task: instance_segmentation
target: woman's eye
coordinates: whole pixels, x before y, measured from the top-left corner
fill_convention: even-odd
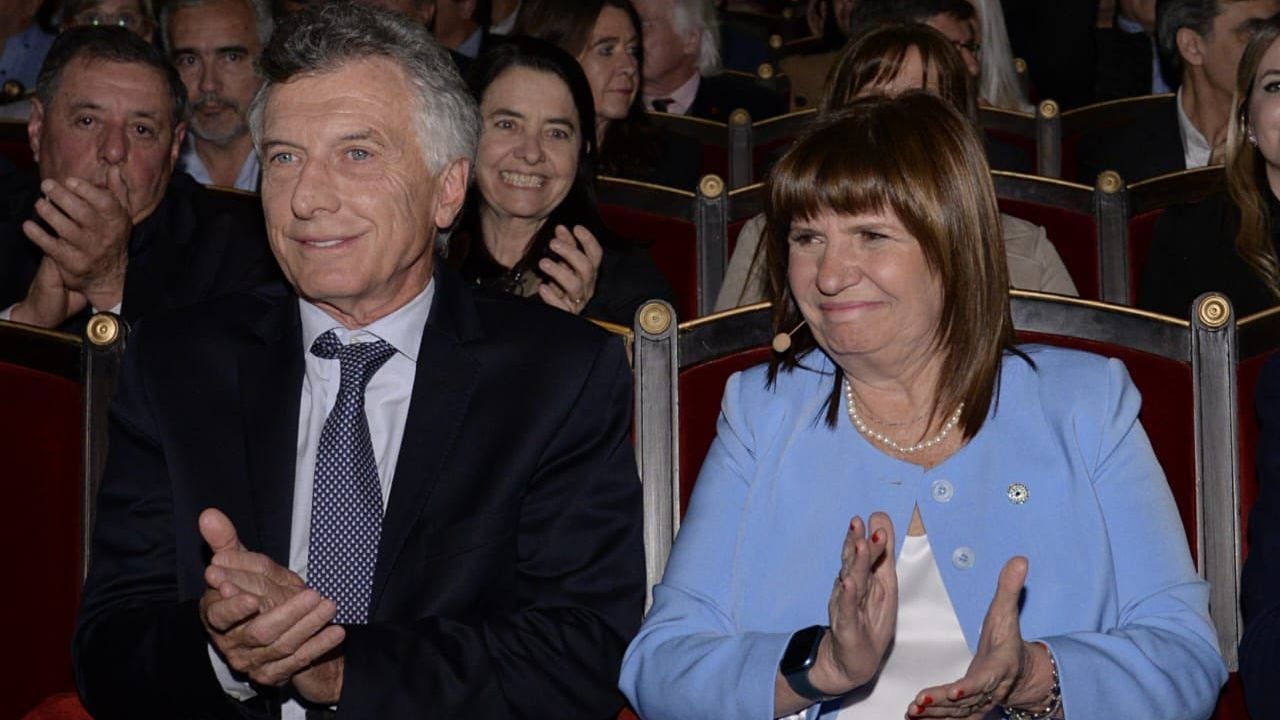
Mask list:
[[[1275,93],[1280,91],[1280,81],[1271,81],[1264,84],[1263,87],[1264,92],[1271,93]]]
[[[510,129],[514,129],[515,125],[511,120],[505,119],[499,119],[494,122],[493,126],[498,129],[502,129],[506,130]]]
[[[802,246],[814,244],[819,241],[817,234],[805,231],[796,232],[789,236],[788,242],[793,245]]]

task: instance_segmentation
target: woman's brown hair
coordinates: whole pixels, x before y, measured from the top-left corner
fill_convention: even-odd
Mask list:
[[[853,36],[840,54],[830,74],[819,107],[819,113],[828,113],[843,107],[856,97],[891,82],[900,75],[912,50],[920,56],[922,75],[919,86],[926,87],[931,76],[936,79],[937,87],[931,90],[954,105],[970,119],[976,121],[977,115],[976,95],[971,78],[962,58],[947,38],[927,25],[890,23],[875,26]]]
[[[1238,69],[1233,106],[1235,111],[1228,129],[1226,172],[1228,193],[1240,216],[1239,229],[1235,238],[1236,251],[1276,299],[1280,299],[1280,267],[1271,233],[1272,222],[1267,198],[1272,192],[1266,177],[1266,162],[1249,138],[1251,122],[1249,108],[1262,58],[1280,35],[1280,15],[1268,19],[1254,21],[1251,28],[1253,35],[1242,56]]]
[[[983,146],[971,123],[946,101],[928,92],[912,91],[896,97],[870,96],[852,101],[847,107],[820,118],[775,166],[767,186],[766,258],[775,332],[789,331],[804,320],[790,293],[788,278],[790,230],[794,220],[813,218],[828,210],[844,214],[892,211],[920,244],[928,267],[940,282],[944,299],[934,341],[943,358],[939,384],[931,411],[935,418],[965,404],[959,420],[965,437],[973,437],[984,421],[994,397],[1002,355],[1015,346],[1008,294],[1009,278],[997,207]],[[768,374],[772,383],[781,369],[793,370],[819,345],[807,325],[792,335],[792,348],[773,357]],[[834,427],[841,405],[841,374],[836,372],[827,405],[826,422]]]

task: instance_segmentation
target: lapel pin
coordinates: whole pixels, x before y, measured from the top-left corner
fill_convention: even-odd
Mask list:
[[[1025,504],[1029,498],[1029,490],[1023,483],[1015,483],[1008,486],[1007,495],[1009,501],[1017,505]]]

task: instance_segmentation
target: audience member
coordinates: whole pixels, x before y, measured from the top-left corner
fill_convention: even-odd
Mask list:
[[[594,198],[595,141],[592,92],[580,67],[566,52],[544,41],[526,37],[514,37],[496,44],[479,59],[471,76],[472,92],[479,104],[482,122],[475,171],[476,181],[459,230],[450,245],[450,259],[474,282],[526,297],[534,296],[564,311],[630,326],[640,305],[652,297],[673,300],[673,293],[646,252],[615,240],[599,216]]]
[[[39,76],[28,129],[40,176],[12,173],[0,193],[6,200],[0,207],[0,308],[2,317],[46,327],[62,326],[88,308],[116,311],[132,322],[154,311],[176,307],[275,276],[256,203],[207,192],[185,174],[172,174],[182,141],[187,104],[186,90],[174,69],[153,46],[118,26],[67,30],[54,43]]]
[[[434,0],[435,4],[434,21],[431,26],[433,34],[442,45],[469,59],[475,59],[480,53],[485,41],[487,25],[480,21],[482,5],[486,0]]]
[[[1268,17],[1280,9],[1279,0],[1158,0],[1156,32],[1163,66],[1169,76],[1181,79],[1172,113],[1161,107],[1138,112],[1124,125],[1082,138],[1077,149],[1077,181],[1091,185],[1104,170],[1114,170],[1130,183],[1169,173],[1223,162],[1234,78],[1248,36],[1247,27],[1252,19]]]
[[[1097,48],[1097,62],[1095,76],[1095,97],[1097,101],[1170,92],[1171,88],[1164,78],[1155,36],[1156,16],[1156,0],[1117,0],[1113,16],[1101,18],[1096,36]]]
[[[939,32],[919,24],[902,25],[890,23],[855,35],[840,56],[820,107],[820,114],[833,113],[859,97],[874,94],[896,95],[907,90],[923,88],[942,97],[963,111],[976,128],[976,106],[970,78],[957,52]],[[1002,212],[1000,220],[1011,285],[1017,288],[1077,296],[1075,285],[1043,228]],[[740,231],[714,309],[721,310],[762,301],[767,297],[767,275],[762,238],[767,232],[763,213],[746,222]]]
[[[155,24],[151,0],[69,0],[62,6],[62,29],[84,26],[119,26],[132,31],[149,42],[155,42]]]
[[[1280,16],[1253,23],[1253,37],[1243,55],[1236,80],[1234,112],[1228,108],[1231,125],[1227,133],[1227,192],[1214,195],[1200,202],[1168,208],[1156,222],[1153,241],[1144,264],[1138,299],[1139,307],[1178,317],[1186,317],[1195,298],[1207,291],[1220,291],[1230,298],[1238,317],[1280,304],[1280,268],[1277,261],[1277,240],[1280,236],[1280,225],[1274,222],[1280,212],[1280,100],[1274,92],[1275,76],[1280,73]]]
[[[54,38],[54,34],[39,21],[37,16],[44,3],[40,0],[11,0],[0,15],[0,85],[16,83],[18,91],[25,93],[35,86],[38,73],[44,58]],[[0,104],[0,118],[26,119],[30,112],[30,103],[24,100]]]
[[[199,182],[256,192],[259,184],[260,164],[248,131],[247,114],[249,104],[262,81],[256,67],[259,56],[272,31],[272,19],[265,0],[168,0],[161,13],[161,32],[166,48],[186,87],[191,110],[188,138],[179,159],[179,167]]]
[[[768,184],[768,260],[774,331],[789,339],[769,363],[732,375],[725,386],[721,416],[651,608],[624,659],[621,684],[640,718],[770,717],[939,718],[1208,718],[1227,676],[1208,606],[1210,588],[1196,573],[1177,508],[1138,418],[1140,399],[1120,360],[1057,348],[1015,345],[996,203],[979,139],[967,119],[936,95],[918,92],[861,99],[819,121],[776,166]]]
[[[647,109],[725,122],[735,109],[745,109],[755,121],[785,113],[787,101],[749,80],[718,72],[720,68],[718,27],[712,0],[635,0],[634,5],[642,21],[644,56],[642,96]]]
[[[1242,609],[1245,628],[1239,651],[1239,673],[1249,714],[1256,720],[1280,718],[1280,356],[1273,355],[1264,367],[1258,381],[1256,403],[1259,426],[1257,468],[1259,492],[1249,517],[1249,550],[1242,576]]]
[[[488,31],[492,35],[510,35],[514,27],[522,4],[522,0],[492,0],[490,23]]]
[[[851,0],[808,0],[806,16],[811,35],[819,39],[814,47],[805,52],[786,56],[778,61],[779,69],[788,77],[791,94],[790,102],[793,111],[816,106],[825,86],[827,76],[851,31],[850,22],[855,3]]]
[[[544,39],[577,57],[590,84],[595,103],[598,160],[597,169],[600,174],[644,181],[684,189],[692,189],[700,178],[701,148],[693,138],[673,133],[662,133],[649,121],[639,97],[640,71],[644,61],[640,32],[640,21],[630,0],[530,0],[523,5],[514,33]]]
[[[472,289],[434,259],[433,244],[462,206],[477,134],[476,109],[448,56],[420,24],[358,3],[326,3],[283,20],[262,58],[266,85],[251,109],[251,127],[265,159],[262,195],[272,247],[291,286],[261,288],[149,320],[132,336],[113,410],[110,443],[74,648],[77,685],[86,708],[97,718],[162,717],[463,717],[603,718],[622,706],[615,685],[621,654],[641,615],[644,593],[640,490],[629,440],[630,375],[621,342],[575,317],[500,294]]]

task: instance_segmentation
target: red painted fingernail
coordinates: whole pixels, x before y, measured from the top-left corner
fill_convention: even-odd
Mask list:
[[[873,534],[871,539],[874,544],[880,542],[880,531],[876,530]]]
[[[921,708],[926,707],[932,704],[933,700],[931,696],[927,695],[921,700],[923,701],[919,704]]]
[[[965,694],[963,690],[957,689],[955,692],[955,699],[958,700],[964,698]]]
[[[852,520],[851,518],[849,525],[850,529],[853,529],[855,526],[856,521],[857,523],[857,518],[853,518]]]

